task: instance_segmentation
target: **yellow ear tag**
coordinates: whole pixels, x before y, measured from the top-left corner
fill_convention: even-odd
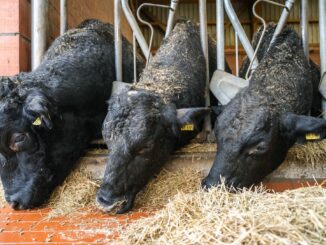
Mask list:
[[[40,126],[42,123],[41,118],[40,117],[36,118],[36,119],[33,123],[32,125],[36,126]]]
[[[308,140],[319,140],[320,139],[320,135],[318,134],[312,133],[308,133],[305,135],[305,139]]]
[[[186,124],[181,127],[181,131],[194,131],[194,124]]]

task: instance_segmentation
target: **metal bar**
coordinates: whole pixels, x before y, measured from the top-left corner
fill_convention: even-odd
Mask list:
[[[238,46],[238,35],[236,31],[235,34],[235,54],[236,60],[235,58],[236,66],[236,76],[239,76],[239,56],[238,51],[239,53]]]
[[[131,11],[129,5],[128,0],[121,0],[121,5],[124,12],[126,18],[132,30],[135,34],[136,38],[143,53],[145,57],[148,57],[150,55],[150,51],[145,39],[138,25],[136,20]]]
[[[48,20],[47,16],[48,10],[48,0],[32,0],[32,69],[34,70],[41,62],[44,53],[46,49],[47,25]]]
[[[319,0],[319,21],[320,41],[320,64],[322,79],[323,77],[321,84],[322,86],[326,81],[326,75],[325,77],[326,69],[326,1],[324,0]],[[326,118],[326,100],[325,93],[323,94],[322,92],[323,96],[322,107],[323,114],[323,117]]]
[[[153,40],[154,30],[154,29],[151,23],[141,18],[140,14],[140,10],[144,7],[149,6],[153,7],[170,8],[170,7],[166,5],[156,4],[148,3],[144,3],[140,5],[137,10],[137,17],[139,21],[149,27],[151,32],[149,44],[149,50],[151,50]],[[150,59],[150,52],[146,58],[146,66],[147,66]]]
[[[199,0],[199,11],[200,27],[200,31],[201,45],[203,50],[204,58],[205,56],[206,72],[206,78],[205,97],[205,105],[206,107],[210,106],[209,87],[209,73],[208,52],[208,46],[207,25],[207,11],[206,0]],[[207,115],[204,122],[204,126],[203,130],[206,132],[211,132],[211,124],[210,115]]]
[[[224,11],[223,0],[216,0],[216,35],[217,55],[217,69],[223,70],[224,71],[225,70],[225,66],[224,41],[225,40],[224,33]]]
[[[177,9],[178,3],[179,0],[172,0],[170,6],[169,14],[167,24],[165,36],[165,38],[168,37],[173,28],[175,13]]]
[[[308,32],[309,18],[308,14],[309,10],[308,0],[301,0],[301,18],[300,22],[301,26],[301,33],[303,46],[305,54],[308,60],[309,60],[309,36]]]
[[[255,69],[258,65],[258,63],[257,58],[254,58],[254,51],[248,38],[233,8],[231,2],[231,0],[224,0],[225,10],[228,16],[231,23],[232,23],[233,27],[238,34],[239,36],[239,38],[246,52],[246,53],[250,60],[254,60],[253,61],[252,69]]]
[[[116,77],[116,81],[121,81],[123,80],[122,67],[122,45],[121,26],[121,7],[120,0],[114,0],[114,35],[115,55],[115,65]]]
[[[67,1],[65,0],[60,0],[60,35],[62,35],[66,32],[67,28]]]
[[[134,79],[133,83],[137,83],[137,47],[136,38],[134,34],[133,35],[133,65]]]
[[[282,30],[285,25],[289,14],[295,2],[295,0],[287,0],[285,4],[285,7],[278,22],[277,26],[273,35],[273,37],[271,41],[271,45],[273,43],[276,37]]]

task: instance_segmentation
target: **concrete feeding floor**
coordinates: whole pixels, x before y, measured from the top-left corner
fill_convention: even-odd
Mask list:
[[[47,220],[47,216],[50,210],[48,209],[39,209],[28,211],[14,211],[8,208],[2,208],[0,211],[0,244],[86,244],[105,244],[114,241],[119,234],[119,232],[127,223],[149,215],[147,212],[134,212],[124,215],[115,215],[103,214],[95,209],[83,210],[68,217],[60,217]]]

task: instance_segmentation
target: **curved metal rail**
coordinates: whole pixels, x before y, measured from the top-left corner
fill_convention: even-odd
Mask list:
[[[140,22],[148,26],[149,27],[151,32],[149,44],[149,50],[151,50],[152,42],[153,41],[154,29],[150,22],[148,22],[142,19],[140,15],[140,10],[144,7],[157,7],[170,9],[170,6],[158,4],[146,3],[144,3],[140,5],[137,10],[137,17]],[[150,55],[150,51],[146,57],[146,67],[150,59],[151,53]]]
[[[253,49],[249,40],[232,6],[231,1],[232,0],[224,0],[225,10],[231,22],[233,27],[238,34],[239,36],[239,38],[244,48],[249,59],[253,61],[252,67],[255,68],[258,66],[258,61],[255,57],[254,59],[254,49]]]
[[[121,5],[124,12],[126,18],[132,30],[135,35],[137,40],[144,55],[147,58],[150,53],[150,51],[145,39],[138,25],[136,20],[133,15],[131,9],[130,9],[128,0],[121,0]]]
[[[272,4],[278,6],[285,7],[286,9],[286,5],[281,4],[270,0],[257,0],[254,4],[252,8],[253,15],[261,21],[263,25],[263,30],[258,43],[255,50],[253,57],[247,70],[245,78],[248,80],[250,71],[253,64],[253,61],[255,59],[260,46],[266,31],[266,22],[262,17],[257,14],[256,9],[256,5],[261,2],[264,2]],[[272,41],[277,34],[275,34],[274,32]],[[282,26],[284,26],[283,24]],[[276,30],[275,31],[276,33]]]

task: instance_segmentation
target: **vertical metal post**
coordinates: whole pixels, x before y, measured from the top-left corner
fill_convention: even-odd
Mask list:
[[[46,49],[46,42],[47,32],[48,18],[47,13],[48,15],[48,0],[32,0],[32,69],[34,70],[41,62],[44,53]]]
[[[224,70],[225,70],[225,63],[224,44],[224,39],[225,41],[224,32],[224,7],[223,0],[216,0],[216,32],[217,52],[217,69]]]
[[[143,35],[131,10],[129,6],[128,0],[121,0],[121,5],[125,16],[132,30],[135,35],[141,49],[145,57],[147,57],[150,55],[150,51],[145,39]]]
[[[62,35],[66,32],[67,28],[67,1],[65,0],[60,0],[60,35]]]
[[[209,73],[208,52],[208,46],[207,25],[207,11],[206,0],[199,0],[199,9],[200,29],[201,45],[202,47],[205,59],[206,69],[206,78],[205,99],[205,105],[206,107],[210,106],[209,87]],[[208,115],[205,119],[204,125],[204,129],[207,133],[211,131],[211,124],[210,115]]]
[[[135,34],[133,32],[133,67],[134,79],[133,83],[137,83],[137,46]]]
[[[175,13],[177,9],[178,3],[179,0],[172,0],[171,3],[169,13],[167,25],[166,29],[165,38],[169,35],[173,28],[173,25]]]
[[[114,35],[115,55],[115,63],[116,77],[116,81],[122,81],[122,75],[123,77],[122,70],[122,46],[121,27],[121,19],[120,15],[121,13],[121,9],[120,0],[114,0]]]
[[[301,33],[303,46],[305,54],[308,60],[309,60],[309,37],[308,33],[309,17],[308,15],[309,11],[308,11],[309,9],[308,0],[301,0],[301,23],[300,21],[301,27]]]
[[[239,38],[246,52],[246,53],[250,60],[254,60],[252,65],[252,69],[254,69],[258,66],[258,62],[257,58],[254,57],[254,49],[253,49],[249,40],[237,16],[232,6],[231,1],[232,0],[224,0],[225,10],[231,22],[233,27],[238,34],[239,36]]]
[[[239,53],[238,46],[238,35],[236,31],[235,34],[235,52],[236,60],[235,58],[236,66],[236,76],[239,76],[239,56],[238,51]]]
[[[326,87],[325,89],[326,83],[326,75],[325,77],[326,69],[326,1],[324,0],[319,0],[319,21],[320,41],[320,61],[321,74],[323,78],[322,83],[321,81],[320,91],[324,86],[324,91],[321,91],[321,92],[323,96],[322,107],[323,113],[323,117],[326,118]]]

